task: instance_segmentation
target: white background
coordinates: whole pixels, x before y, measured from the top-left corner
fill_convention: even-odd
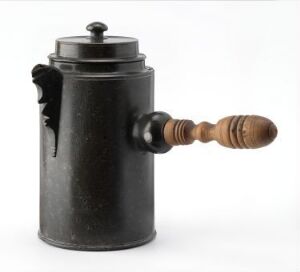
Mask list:
[[[299,215],[299,188],[296,184],[299,180],[299,145],[300,29],[300,4],[295,2],[157,2],[123,3],[88,2],[0,3],[1,94],[0,105],[1,130],[0,249],[0,271],[177,271],[282,272],[297,271],[297,233],[296,220]],[[39,136],[37,92],[31,81],[31,68],[38,63],[47,63],[47,55],[54,51],[54,40],[60,36],[86,35],[85,25],[96,20],[105,22],[108,26],[110,35],[134,36],[140,39],[140,51],[147,55],[147,65],[154,67],[156,71],[156,110],[163,110],[178,118],[190,118],[197,122],[205,120],[215,122],[222,117],[233,114],[258,114],[273,119],[279,130],[278,137],[272,145],[260,150],[234,150],[223,148],[215,143],[204,144],[196,143],[192,146],[175,148],[166,154],[156,156],[156,225],[158,236],[153,243],[134,249],[111,252],[76,252],[48,246],[37,238],[38,222],[39,168]]]

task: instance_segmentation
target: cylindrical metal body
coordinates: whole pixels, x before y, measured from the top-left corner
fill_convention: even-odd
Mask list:
[[[84,250],[112,250],[137,246],[148,242],[155,236],[154,221],[154,184],[153,153],[140,147],[134,136],[134,124],[142,115],[153,112],[154,73],[153,69],[145,66],[145,56],[139,53],[137,40],[132,38],[109,36],[103,37],[102,32],[108,28],[103,23],[92,23],[87,29],[93,32],[91,36],[61,38],[56,41],[56,52],[50,55],[50,65],[37,65],[33,70],[33,82],[37,85],[40,95],[38,101],[41,105],[41,150],[40,173],[40,238],[50,244],[64,248]]]
[[[152,239],[155,234],[154,225],[154,195],[153,172],[153,153],[138,150],[132,138],[133,122],[143,113],[153,112],[153,69],[144,67],[144,60],[127,64],[132,70],[134,66],[136,71],[129,73],[116,71],[112,74],[98,73],[97,68],[109,67],[109,64],[86,65],[58,62],[52,60],[50,64],[58,68],[63,73],[63,83],[57,149],[57,153],[54,158],[49,147],[47,128],[41,124],[40,230],[39,234],[42,239],[49,243],[66,248],[92,250],[116,249],[130,247],[142,244]],[[77,66],[77,72],[69,72]],[[83,67],[86,72],[79,71]],[[127,63],[123,63],[124,69]]]

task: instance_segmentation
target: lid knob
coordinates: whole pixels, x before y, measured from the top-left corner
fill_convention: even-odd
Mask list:
[[[108,26],[103,23],[99,22],[94,22],[87,25],[86,29],[91,32],[91,36],[93,40],[99,42],[103,42],[104,35],[103,34],[104,31],[108,30]]]

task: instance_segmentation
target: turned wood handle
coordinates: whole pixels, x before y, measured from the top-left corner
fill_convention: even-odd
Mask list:
[[[205,143],[214,140],[226,147],[244,149],[242,148],[250,149],[259,148],[269,144],[277,137],[277,129],[273,122],[267,118],[255,115],[247,115],[243,116],[232,116],[226,117],[218,121],[216,125],[206,122],[202,122],[197,125],[196,126],[192,120],[181,120],[171,119],[167,121],[164,127],[164,140],[170,145],[185,145],[193,143],[195,139]]]

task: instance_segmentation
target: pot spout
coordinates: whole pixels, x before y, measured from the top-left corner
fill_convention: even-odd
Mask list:
[[[46,127],[50,138],[52,156],[55,157],[57,152],[59,122],[61,102],[61,98],[63,78],[61,72],[57,69],[53,67],[48,65],[38,64],[33,68],[32,73],[33,82],[36,86],[38,91],[38,103],[42,105],[41,109],[41,113],[45,127]]]

